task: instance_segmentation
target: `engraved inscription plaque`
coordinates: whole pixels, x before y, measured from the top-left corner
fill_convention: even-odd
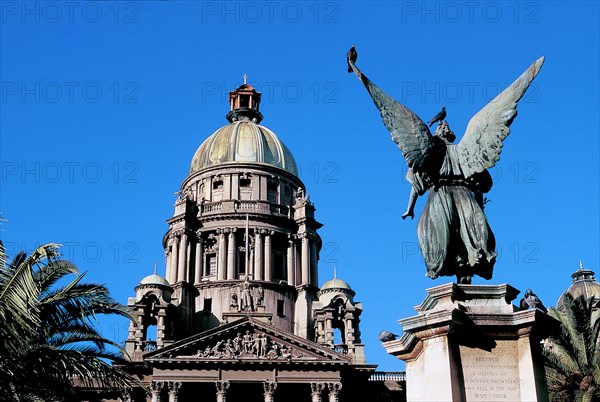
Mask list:
[[[498,341],[496,347],[490,352],[483,350],[460,346],[466,401],[517,401],[521,399],[518,360],[518,354],[514,343]]]

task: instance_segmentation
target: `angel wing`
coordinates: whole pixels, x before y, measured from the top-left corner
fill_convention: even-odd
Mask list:
[[[510,132],[509,128],[517,113],[517,103],[522,97],[538,73],[544,61],[544,56],[537,60],[515,81],[475,115],[469,122],[464,136],[456,148],[461,169],[466,178],[476,173],[481,172],[494,166],[499,159],[502,148],[502,142]]]
[[[391,97],[372,82],[359,70],[351,60],[347,61],[354,72],[364,85],[372,98],[382,117],[384,124],[390,132],[393,140],[402,152],[409,166],[415,171],[427,171],[431,159],[435,154],[434,150],[436,144],[427,125],[413,112],[401,104]]]

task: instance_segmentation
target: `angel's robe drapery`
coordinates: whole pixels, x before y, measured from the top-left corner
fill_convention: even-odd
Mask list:
[[[492,180],[487,170],[465,179],[456,161],[455,145],[447,145],[445,156],[433,188],[427,188],[427,183],[432,181],[422,174],[409,171],[406,177],[420,195],[429,190],[428,199],[419,220],[417,232],[420,246],[425,262],[428,276],[434,279],[440,276],[458,275],[460,277],[478,275],[486,279],[491,279],[496,256],[495,245],[495,238],[487,222],[486,217],[473,192],[485,193],[491,188]]]

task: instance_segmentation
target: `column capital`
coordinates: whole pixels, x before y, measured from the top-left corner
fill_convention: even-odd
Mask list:
[[[297,236],[297,238],[302,239],[306,239],[312,241],[316,240],[318,237],[316,233],[308,232],[302,232],[304,233],[299,233]]]
[[[311,387],[311,392],[313,395],[316,394],[321,394],[324,389],[326,388],[327,384],[325,383],[316,383],[312,382],[314,383],[310,383]]]
[[[263,381],[264,393],[265,397],[270,396],[272,396],[276,389],[278,384],[276,383],[278,382],[265,381],[264,383]]]
[[[215,231],[218,235],[222,235],[228,233],[226,228],[219,228]]]
[[[164,382],[152,381],[150,385],[151,391],[151,401],[154,402],[160,402],[160,393],[165,384]]]
[[[328,383],[329,397],[329,402],[338,402],[339,398],[339,393],[342,387],[342,386],[341,382],[337,382],[333,383]]]
[[[177,381],[173,382],[174,381],[169,381],[168,383],[169,397],[169,402],[177,402],[178,400],[178,394],[179,390],[181,387],[182,383]]]
[[[216,381],[215,383],[217,391],[217,394],[225,395],[230,386],[230,382],[226,380],[222,380],[220,381]]]
[[[161,381],[152,381],[150,385],[151,385],[151,391],[155,391],[160,392],[165,385],[165,382]]]

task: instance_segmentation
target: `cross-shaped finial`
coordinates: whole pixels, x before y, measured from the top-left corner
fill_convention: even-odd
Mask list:
[[[243,78],[244,82],[242,83],[246,84],[247,82],[247,77],[246,73],[243,74]]]

